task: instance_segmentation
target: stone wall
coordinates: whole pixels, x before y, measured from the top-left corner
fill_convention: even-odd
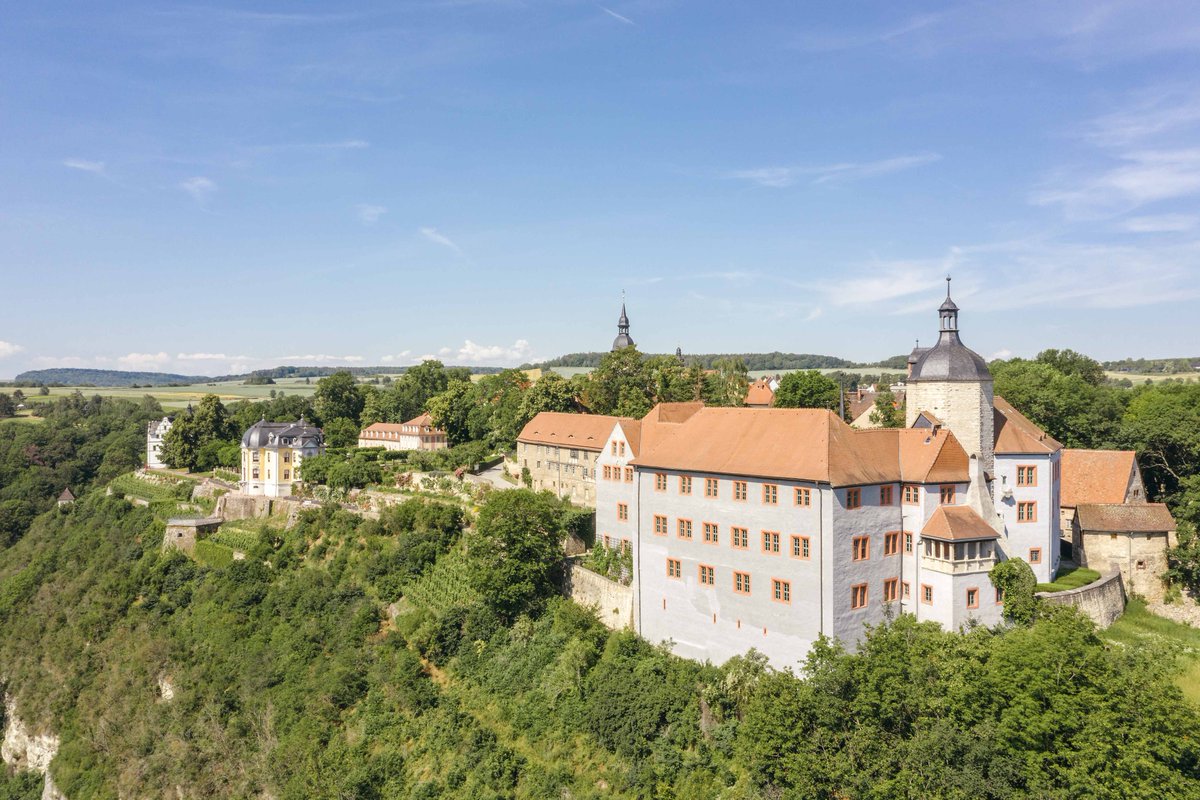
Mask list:
[[[610,629],[619,630],[633,627],[633,589],[599,575],[571,560],[565,563],[563,594],[581,605],[594,608],[601,622]]]
[[[1119,570],[1127,590],[1154,602],[1162,600],[1165,593],[1165,577],[1168,566],[1167,552],[1170,545],[1167,533],[1120,533],[1083,531],[1078,534],[1079,551],[1074,554],[1080,564],[1101,571]]]
[[[1102,576],[1098,581],[1083,587],[1054,593],[1040,592],[1035,595],[1047,604],[1062,606],[1074,606],[1091,619],[1100,628],[1106,628],[1123,614],[1126,598],[1120,571],[1114,571]]]

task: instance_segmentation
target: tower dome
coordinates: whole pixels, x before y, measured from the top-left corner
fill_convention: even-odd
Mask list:
[[[934,381],[967,382],[992,382],[992,377],[985,361],[981,356],[963,344],[959,335],[958,320],[958,307],[950,297],[950,278],[947,276],[947,297],[939,308],[940,326],[939,338],[935,346],[921,352],[919,348],[912,351],[917,360],[912,365],[908,382]]]

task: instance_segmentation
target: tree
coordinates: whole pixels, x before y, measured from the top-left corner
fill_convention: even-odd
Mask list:
[[[774,396],[774,406],[782,408],[818,408],[834,410],[838,407],[840,398],[840,387],[836,382],[814,369],[789,373],[782,378]]]
[[[237,434],[236,427],[218,396],[213,393],[203,397],[197,407],[188,409],[186,413],[177,417],[164,439],[162,454],[163,460],[173,467],[186,469],[190,471],[207,470],[226,461],[221,455],[221,445],[235,443]]]
[[[353,420],[357,424],[364,406],[364,399],[357,389],[357,382],[351,373],[343,370],[334,373],[319,380],[314,397],[314,409],[320,421],[324,422],[341,418]]]
[[[1078,375],[1064,373],[1050,363],[1014,359],[991,364],[995,393],[1003,397],[1032,421],[1068,447],[1111,447],[1119,436],[1119,425],[1122,412],[1122,402],[1115,388],[1093,385]]]
[[[713,372],[705,377],[703,396],[705,403],[712,406],[720,406],[739,407],[744,405],[749,383],[748,369],[744,361],[738,357],[718,358],[713,365]]]
[[[435,426],[446,431],[448,443],[452,446],[459,445],[471,440],[469,425],[469,419],[475,395],[474,386],[468,381],[454,381],[442,392],[430,398],[426,404],[427,410]]]
[[[541,411],[562,412],[569,412],[577,410],[577,401],[571,384],[556,372],[545,372],[529,389],[523,397],[519,410],[519,419],[521,428]]]
[[[597,368],[588,376],[584,402],[592,413],[639,417],[645,415],[652,407],[656,395],[654,379],[647,367],[644,357],[634,346],[625,348],[605,354]]]
[[[354,447],[357,443],[359,427],[353,420],[345,418],[337,418],[325,423],[322,428],[327,446],[334,448]]]
[[[873,425],[883,428],[901,428],[905,426],[905,411],[900,407],[894,394],[890,389],[885,389],[877,394],[874,404],[874,408],[871,412],[869,418]]]
[[[1037,362],[1049,365],[1065,375],[1077,377],[1093,386],[1100,386],[1106,378],[1103,366],[1098,362],[1086,356],[1069,349],[1060,350],[1054,349],[1048,349],[1039,353],[1036,358]]]
[[[1038,610],[1038,601],[1035,595],[1037,580],[1030,566],[1021,559],[1017,558],[1003,561],[993,566],[989,573],[990,582],[1002,593],[1004,600],[1004,617],[1015,624],[1030,625],[1036,617]]]
[[[10,417],[15,415],[16,411],[16,405],[10,395],[4,393],[0,393],[0,417]]]
[[[563,504],[549,492],[534,492],[524,488],[492,493],[480,510],[475,531],[470,537],[467,550],[475,587],[489,607],[502,618],[513,619],[556,592],[556,580],[563,557],[564,532],[562,522]]]

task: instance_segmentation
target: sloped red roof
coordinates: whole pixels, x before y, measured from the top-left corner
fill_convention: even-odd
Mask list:
[[[921,531],[921,536],[951,541],[994,539],[998,538],[996,531],[981,518],[974,510],[967,506],[939,506]]]
[[[1131,478],[1137,464],[1135,451],[1064,449],[1061,458],[1061,505],[1068,507],[1075,507],[1087,503],[1115,504],[1124,502]]]
[[[1148,503],[1128,504],[1082,504],[1077,507],[1077,519],[1081,529],[1085,531],[1114,532],[1164,532],[1176,530],[1176,523],[1164,503]]]

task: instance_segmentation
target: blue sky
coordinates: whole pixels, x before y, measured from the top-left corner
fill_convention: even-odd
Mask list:
[[[1200,5],[1193,2],[804,3],[524,0],[430,0],[368,4],[170,4],[7,3],[0,35],[0,376],[45,366],[94,366],[213,374],[285,363],[407,364],[431,354],[451,363],[504,365],[609,345],[624,289],[636,339],[645,351],[812,351],[875,360],[933,338],[945,273],[953,273],[965,341],[987,357],[1069,346],[1101,358],[1199,355],[1196,314],[1200,283]]]

